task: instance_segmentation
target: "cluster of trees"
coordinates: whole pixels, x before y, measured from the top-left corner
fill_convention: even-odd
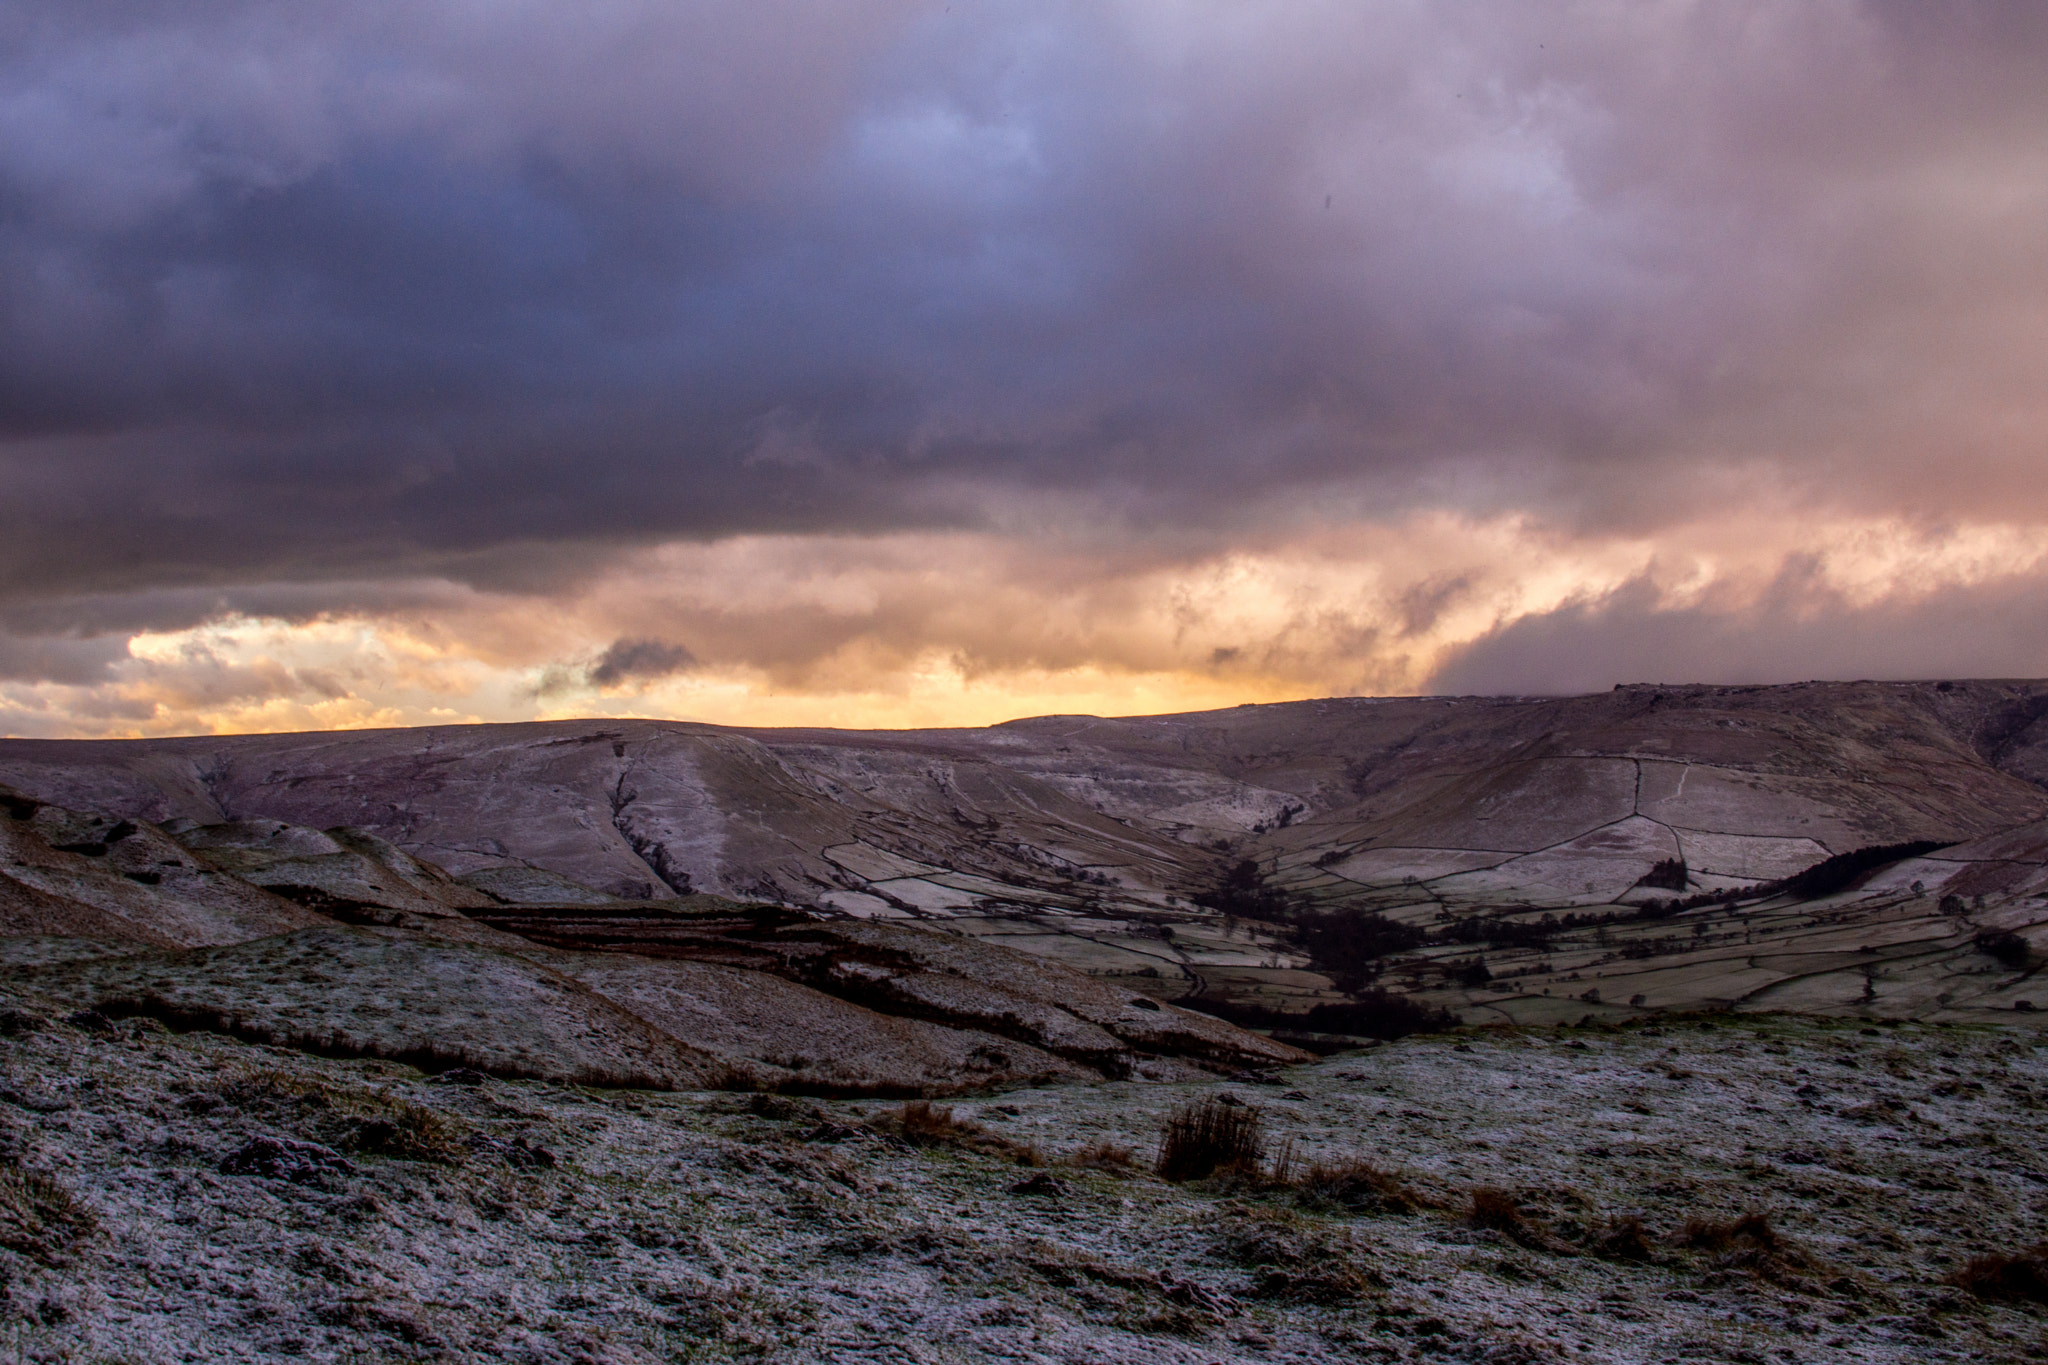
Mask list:
[[[2020,971],[2025,969],[2030,959],[2030,948],[2026,939],[2010,931],[1988,931],[1978,934],[1974,941],[1977,948],[2012,971]]]
[[[1867,847],[1832,856],[1790,877],[1673,900],[1645,902],[1643,911],[1656,910],[1655,917],[1666,917],[1690,909],[1784,896],[1800,900],[1816,899],[1846,889],[1858,878],[1881,867],[1949,847],[1950,843],[1925,840]],[[1653,885],[1646,877],[1640,885]]]
[[[1689,870],[1684,860],[1680,858],[1661,860],[1654,864],[1651,870],[1637,882],[1639,886],[1679,891],[1687,889],[1689,882]]]
[[[1414,1033],[1446,1030],[1458,1024],[1457,1016],[1396,992],[1375,988],[1359,991],[1349,1001],[1316,1005],[1305,1012],[1289,1012],[1241,1002],[1198,996],[1182,1003],[1243,1027],[1272,1029],[1277,1035],[1315,1050],[1317,1040],[1302,1035],[1323,1034],[1391,1039]]]
[[[1299,904],[1297,899],[1279,888],[1271,886],[1257,862],[1245,858],[1228,869],[1215,887],[1196,894],[1191,898],[1196,905],[1216,912],[1228,919],[1256,919],[1280,922],[1288,921],[1296,914]]]

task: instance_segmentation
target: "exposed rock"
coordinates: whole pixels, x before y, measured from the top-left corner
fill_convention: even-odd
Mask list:
[[[353,1175],[356,1167],[337,1152],[316,1143],[261,1135],[251,1138],[222,1160],[219,1168],[224,1174],[282,1179],[297,1183],[320,1183],[329,1175]]]
[[[204,863],[151,823],[69,810],[0,788],[0,933],[94,939],[167,947],[234,942],[326,922],[326,918]]]
[[[460,911],[495,905],[496,900],[371,833],[342,827],[321,831],[270,821],[239,821],[206,826],[178,820],[165,830],[204,864],[269,890],[328,917],[362,923],[396,924],[405,920],[460,918]]]

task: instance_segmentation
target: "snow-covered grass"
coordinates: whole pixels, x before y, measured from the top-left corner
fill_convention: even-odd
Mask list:
[[[2048,1181],[2048,1059],[2032,1033],[1910,1026],[1878,1029],[1764,1017],[1605,1031],[1511,1031],[1412,1039],[1282,1072],[1273,1082],[1070,1085],[990,1095],[908,1116],[900,1104],[581,1088],[536,1081],[435,1082],[394,1061],[333,1061],[131,1019],[107,1036],[17,1015],[0,1045],[0,1173],[89,1219],[63,1246],[5,1245],[5,1338],[24,1361],[779,1360],[1167,1362],[1454,1359],[1489,1362],[1719,1360],[2027,1360],[2042,1340],[2038,1308],[1976,1297],[1949,1281],[1975,1255],[2032,1246]],[[1173,1184],[1149,1174],[1163,1122],[1182,1106],[1226,1093],[1259,1112],[1271,1153],[1289,1152],[1289,1167]],[[293,1178],[223,1174],[222,1161],[260,1136],[332,1150]],[[403,1122],[432,1138],[409,1150],[387,1131]]]

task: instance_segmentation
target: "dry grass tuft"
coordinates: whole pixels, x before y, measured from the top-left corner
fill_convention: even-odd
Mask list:
[[[1354,1213],[1407,1215],[1436,1202],[1412,1188],[1397,1172],[1381,1168],[1359,1157],[1341,1161],[1312,1163],[1292,1182],[1298,1197],[1308,1207],[1327,1206]]]
[[[238,1107],[298,1121],[335,1145],[351,1152],[457,1165],[467,1153],[464,1126],[439,1111],[389,1091],[311,1079],[283,1071],[243,1072],[218,1088],[218,1097]]]
[[[1098,1139],[1062,1158],[1062,1164],[1074,1167],[1121,1173],[1132,1171],[1136,1164],[1133,1148],[1105,1139]]]
[[[1732,1221],[1709,1220],[1696,1217],[1688,1219],[1675,1236],[1680,1245],[1697,1250],[1720,1252],[1739,1247],[1762,1252],[1777,1252],[1783,1250],[1783,1241],[1763,1213],[1750,1212]]]
[[[1252,1292],[1255,1297],[1296,1302],[1330,1304],[1354,1301],[1382,1283],[1380,1276],[1357,1260],[1357,1246],[1348,1238],[1291,1212],[1253,1209],[1242,1216],[1226,1217],[1217,1254],[1253,1271]]]
[[[1580,1249],[1559,1236],[1547,1225],[1525,1212],[1523,1202],[1512,1192],[1493,1186],[1479,1186],[1470,1191],[1467,1221],[1474,1227],[1492,1230],[1527,1248],[1562,1256],[1578,1255]]]
[[[960,1118],[951,1106],[936,1106],[925,1100],[906,1101],[894,1114],[883,1116],[875,1125],[883,1130],[892,1132],[905,1142],[917,1147],[950,1147],[1008,1159],[1021,1165],[1037,1167],[1047,1164],[1036,1144],[1021,1144],[1001,1136],[970,1120]]]
[[[1471,1191],[1468,1219],[1475,1227],[1486,1228],[1519,1238],[1527,1235],[1529,1230],[1517,1200],[1509,1193],[1496,1187],[1482,1186]]]
[[[1649,1262],[1654,1259],[1651,1237],[1639,1216],[1629,1215],[1614,1220],[1592,1238],[1590,1248],[1595,1255],[1612,1260]]]
[[[986,1130],[971,1121],[960,1119],[951,1107],[936,1107],[925,1100],[904,1102],[897,1116],[900,1132],[909,1140],[923,1144],[958,1144],[964,1139],[985,1135]]]
[[[1810,1291],[1809,1277],[1827,1273],[1827,1266],[1778,1233],[1763,1213],[1751,1212],[1730,1221],[1690,1218],[1673,1237],[1680,1246],[1714,1255],[1713,1268],[1722,1271],[1742,1271],[1787,1287]]]
[[[1265,1154],[1263,1119],[1259,1109],[1238,1102],[1227,1103],[1220,1097],[1214,1097],[1176,1109],[1168,1118],[1162,1131],[1155,1172],[1171,1182],[1198,1179],[1223,1171],[1256,1174]]]
[[[355,1152],[412,1160],[456,1164],[461,1160],[464,1150],[461,1129],[440,1112],[400,1099],[392,1098],[392,1116],[364,1119],[352,1132],[345,1145]]]
[[[46,1265],[60,1264],[68,1250],[95,1230],[98,1222],[91,1210],[74,1199],[67,1187],[51,1176],[9,1163],[0,1166],[0,1246],[23,1254]]]
[[[2048,1241],[2015,1255],[1993,1253],[1975,1257],[1952,1277],[1952,1282],[1980,1298],[2013,1299],[2048,1303]]]

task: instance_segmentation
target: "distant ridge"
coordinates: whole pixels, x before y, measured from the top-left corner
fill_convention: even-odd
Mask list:
[[[1088,972],[1155,980],[1159,991],[1327,997],[1328,985],[1279,924],[1231,929],[1195,901],[1248,861],[1288,905],[1375,911],[1417,922],[1511,912],[1586,913],[1640,903],[1653,868],[1681,866],[1689,896],[1777,881],[1854,850],[1924,841],[1948,846],[2026,831],[2048,815],[2048,682],[1938,681],[1767,685],[1633,684],[1578,698],[1332,698],[1150,717],[1040,716],[989,727],[907,731],[739,728],[669,721],[604,719],[376,731],[112,741],[0,740],[0,781],[61,804],[142,820],[275,820],[306,828],[357,827],[457,875],[564,879],[628,900],[706,892],[860,918],[921,920],[1057,958]],[[1463,1005],[1449,976],[1418,968],[1412,988]]]

